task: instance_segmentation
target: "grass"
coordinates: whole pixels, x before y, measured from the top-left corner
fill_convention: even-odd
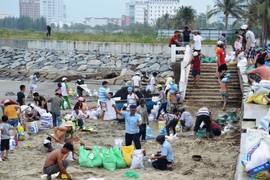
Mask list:
[[[156,34],[150,33],[146,34],[138,33],[123,32],[119,33],[112,33],[104,32],[96,33],[74,32],[52,32],[52,36],[48,37],[46,37],[46,32],[39,32],[30,30],[24,31],[12,30],[0,29],[0,39],[12,39],[27,40],[25,39],[34,40],[53,40],[60,41],[64,40],[69,41],[83,41],[106,42],[115,42],[138,43],[149,43],[154,44],[158,43],[163,44],[168,44],[169,40],[170,39],[164,38],[166,39],[157,39]],[[205,45],[209,45],[214,44],[217,42],[209,40],[207,40],[202,43]]]

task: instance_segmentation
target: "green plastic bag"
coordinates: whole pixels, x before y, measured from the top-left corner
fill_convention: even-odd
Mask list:
[[[201,58],[201,63],[209,63],[208,60],[208,58]]]
[[[103,164],[103,160],[101,155],[99,151],[99,148],[97,146],[93,146],[93,147],[92,151],[94,156],[92,160],[93,166],[96,167],[101,167]]]
[[[255,69],[255,65],[254,64],[250,65],[250,66],[246,68],[245,73],[246,73],[251,70]]]
[[[197,131],[196,138],[202,139],[203,138],[207,138],[207,135],[206,128],[201,128]]]
[[[113,154],[111,150],[110,152],[110,150],[106,148],[102,148],[103,162],[103,167],[108,170],[113,171],[116,169],[116,162]]]
[[[227,122],[236,123],[240,120],[240,118],[237,114],[236,112],[228,112],[227,115],[228,115],[227,120]]]
[[[209,57],[209,63],[216,63],[216,58],[214,57]]]
[[[137,172],[133,171],[126,171],[124,174],[124,176],[128,178],[132,178],[136,179],[140,177],[139,176]]]
[[[79,151],[79,155],[80,153],[79,158],[79,163],[81,167],[85,167],[92,168],[93,166],[92,162],[89,157],[90,151],[84,149],[84,146],[80,146]]]
[[[116,162],[116,166],[119,170],[119,168],[123,168],[127,167],[125,162],[123,158],[120,150],[119,147],[114,147],[110,149],[111,151],[114,156]]]

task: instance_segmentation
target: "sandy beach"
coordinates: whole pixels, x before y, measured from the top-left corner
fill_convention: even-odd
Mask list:
[[[192,132],[179,133],[179,139],[171,142],[173,149],[174,156],[173,171],[158,171],[152,168],[149,164],[145,163],[146,169],[144,170],[139,169],[133,170],[139,174],[139,179],[151,180],[155,179],[174,180],[178,179],[185,180],[199,180],[203,179],[208,180],[228,180],[233,179],[237,159],[239,151],[239,138],[232,138],[239,136],[238,132],[228,134],[221,137],[216,137],[210,140],[192,140]],[[0,179],[7,180],[13,180],[17,179],[24,180],[36,180],[41,179],[43,164],[48,154],[43,146],[43,141],[47,136],[45,132],[52,133],[52,130],[46,130],[34,135],[30,135],[30,138],[24,141],[20,141],[18,147],[9,155],[9,161],[0,162]],[[86,119],[86,126],[95,126],[98,132],[97,134],[92,134],[88,132],[82,132],[76,131],[75,136],[79,136],[88,146],[96,145],[102,147],[110,147],[114,146],[114,139],[121,138],[124,140],[124,125],[114,121],[106,121]],[[77,161],[73,161],[67,169],[72,176],[74,180],[85,180],[89,178],[103,178],[107,180],[122,179],[127,179],[123,174],[131,169],[127,168],[123,169],[118,169],[113,172],[100,168],[88,168],[80,167]],[[27,85],[27,82],[15,81],[1,80],[0,99],[16,99],[16,95],[5,96],[7,92],[17,93],[21,84]],[[38,91],[46,97],[52,96],[56,87],[57,83],[47,82],[38,82]],[[153,140],[148,140],[142,146],[147,152],[147,159],[152,154],[159,150],[160,146]],[[220,114],[222,114],[221,105],[218,106],[214,105],[210,107],[213,113],[213,117],[217,117]],[[194,122],[196,111],[201,107],[193,105],[188,105],[187,111],[191,112]],[[150,126],[153,130],[153,135],[158,135],[158,122],[151,122]],[[191,157],[196,154],[201,155],[203,159],[199,162],[193,161]],[[100,84],[91,84],[87,85],[91,90],[100,88]],[[109,85],[111,90],[116,90],[121,86],[115,86]],[[75,82],[69,82],[70,87],[75,88]],[[79,144],[75,142],[75,148],[78,153]],[[89,102],[88,100],[89,105],[95,105],[96,102]],[[71,98],[74,106],[76,98]],[[28,86],[25,93],[28,94]]]

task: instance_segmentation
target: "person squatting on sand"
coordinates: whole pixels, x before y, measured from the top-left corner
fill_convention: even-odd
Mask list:
[[[62,148],[53,150],[49,155],[45,161],[43,169],[43,173],[46,174],[47,174],[47,180],[51,180],[51,175],[59,172],[59,175],[55,178],[60,179],[62,179],[62,175],[66,175],[68,177],[65,179],[69,180],[73,180],[72,179],[70,175],[66,170],[66,169],[68,166],[68,161],[64,159],[66,159],[69,153],[69,152],[73,152],[74,148],[72,144],[70,143],[65,143],[63,147]]]
[[[142,120],[141,115],[140,115],[136,112],[137,110],[137,106],[135,105],[130,105],[129,109],[131,110],[129,111],[122,112],[117,109],[115,105],[113,105],[114,109],[115,109],[116,113],[122,115],[123,118],[124,116],[125,122],[125,140],[126,146],[130,146],[132,144],[132,140],[134,142],[136,150],[137,149],[141,149],[140,136],[140,131],[139,126],[141,126],[142,122]]]
[[[171,165],[173,161],[174,157],[173,158],[173,153],[171,145],[168,141],[165,140],[165,136],[163,135],[158,135],[156,138],[156,142],[161,145],[161,151],[157,151],[157,154],[151,156],[151,160],[155,160],[152,162],[152,166],[157,169],[162,170],[172,170],[172,166]]]
[[[203,107],[199,109],[197,113],[197,116],[194,129],[193,132],[194,130],[193,137],[195,140],[197,132],[198,131],[202,122],[206,123],[205,124],[207,135],[208,140],[210,138],[211,124],[211,113],[207,107]]]

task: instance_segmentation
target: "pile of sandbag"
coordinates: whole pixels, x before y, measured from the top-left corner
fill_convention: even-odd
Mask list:
[[[134,150],[134,146],[132,145],[130,146],[121,146],[121,149],[117,146],[107,149],[109,148],[102,147],[100,152],[99,147],[95,146],[92,147],[94,148],[90,151],[85,149],[82,145],[79,150],[80,154],[79,159],[79,163],[81,167],[86,167],[90,168],[97,167],[103,167],[109,171],[113,171],[117,169],[124,168],[130,166],[131,169],[144,168],[143,162],[144,154],[143,156],[143,151],[142,149],[138,150]]]
[[[270,92],[270,81],[266,80],[261,80],[258,84],[254,84],[252,87],[252,91],[248,93],[246,101],[247,103],[251,103],[253,102],[257,104],[261,104],[266,105],[268,104],[268,102],[265,97],[266,94],[267,96]]]
[[[216,63],[216,58],[214,57],[204,57],[206,58],[201,58],[201,63]]]

